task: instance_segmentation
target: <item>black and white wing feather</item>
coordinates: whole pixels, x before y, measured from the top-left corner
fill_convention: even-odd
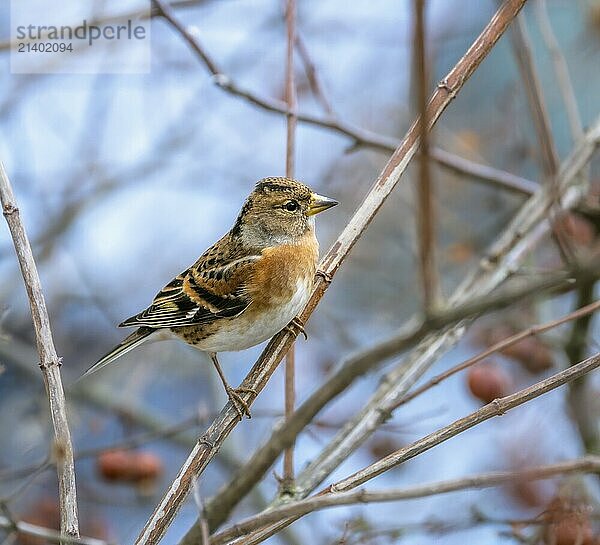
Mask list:
[[[148,308],[122,322],[118,327],[139,327],[136,331],[127,337],[89,369],[84,376],[100,369],[145,341],[158,330],[197,325],[209,324],[220,319],[238,316],[245,311],[252,302],[248,292],[247,285],[253,275],[254,266],[262,257],[260,253],[245,253],[227,235],[204,253],[194,265],[173,279],[158,293]]]

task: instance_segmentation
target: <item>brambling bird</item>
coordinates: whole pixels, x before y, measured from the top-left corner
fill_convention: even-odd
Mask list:
[[[248,405],[241,396],[247,389],[234,389],[228,383],[217,358],[217,352],[244,350],[268,339],[291,323],[303,332],[302,325],[294,318],[305,306],[311,293],[317,265],[319,247],[315,232],[314,215],[338,204],[335,200],[319,195],[300,182],[282,177],[271,177],[260,180],[245,202],[232,229],[211,247],[189,268],[177,276],[158,293],[148,308],[122,322],[118,327],[138,327],[135,331],[93,365],[83,376],[99,370],[144,342],[153,338],[157,340],[176,337],[209,354],[231,402],[241,418],[245,414],[250,417]]]

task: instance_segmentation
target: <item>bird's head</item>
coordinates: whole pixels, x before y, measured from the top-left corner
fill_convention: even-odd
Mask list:
[[[319,213],[338,204],[335,200],[319,195],[300,182],[285,177],[270,177],[259,181],[243,206],[233,229],[233,233],[244,238],[251,245],[261,247],[293,242],[314,228],[314,216]]]

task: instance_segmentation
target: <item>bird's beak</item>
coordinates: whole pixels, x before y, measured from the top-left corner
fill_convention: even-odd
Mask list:
[[[314,193],[312,193],[310,202],[308,207],[307,214],[309,216],[315,215],[336,205],[339,204],[336,200]]]

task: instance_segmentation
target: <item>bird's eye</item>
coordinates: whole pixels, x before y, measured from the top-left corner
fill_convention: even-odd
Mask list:
[[[297,202],[293,200],[289,200],[291,201],[286,202],[283,207],[286,211],[290,212],[294,212],[298,210],[299,206],[298,202]]]

